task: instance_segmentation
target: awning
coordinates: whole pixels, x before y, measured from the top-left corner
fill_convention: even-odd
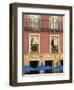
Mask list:
[[[52,70],[50,69],[59,70],[63,70],[63,66],[61,65],[59,65],[54,67],[52,66],[39,66],[35,68],[34,68],[30,66],[25,66],[23,67],[23,71],[36,71],[45,70],[43,71],[48,70]]]

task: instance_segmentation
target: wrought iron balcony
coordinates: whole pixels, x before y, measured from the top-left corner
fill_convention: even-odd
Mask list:
[[[34,28],[28,27],[24,27],[24,31],[33,32],[63,32],[63,30],[61,29],[57,29],[45,28]]]

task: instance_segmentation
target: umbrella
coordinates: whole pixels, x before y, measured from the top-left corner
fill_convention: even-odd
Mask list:
[[[48,70],[52,69],[52,66],[39,66],[35,68],[34,68],[30,66],[24,66],[23,69],[25,71],[37,71],[44,70]]]
[[[59,66],[54,67],[54,69],[59,70],[63,70],[63,66],[61,65],[57,65]]]
[[[39,66],[38,65],[37,70],[49,70],[53,68],[50,66]]]
[[[52,66],[45,66],[45,70],[49,70],[52,69]]]
[[[34,69],[32,67],[28,66],[24,66],[23,69],[25,71],[33,71]]]

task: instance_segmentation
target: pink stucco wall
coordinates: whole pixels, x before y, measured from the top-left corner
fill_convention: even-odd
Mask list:
[[[40,32],[40,53],[46,53],[50,52],[50,33],[46,32]],[[24,53],[28,53],[29,51],[29,32],[25,31],[24,34]],[[59,32],[61,33],[57,33],[60,35],[60,43],[59,41],[60,45],[60,52],[63,53],[63,33]],[[57,35],[56,33],[55,35]]]
[[[49,18],[49,16],[42,15],[40,19],[40,28],[48,28],[49,26],[49,22],[48,24]]]
[[[40,32],[40,53],[47,53],[47,52],[50,52],[50,32]],[[29,32],[27,32],[28,22],[27,20],[28,20],[28,18],[27,15],[24,16],[24,27],[25,27],[26,31],[24,31],[24,52],[27,53],[29,52]],[[49,16],[45,16],[45,15],[43,15],[41,16],[39,24],[40,23],[40,28],[48,28],[49,27],[48,20],[49,19]],[[60,35],[60,52],[63,53],[63,33],[61,32],[58,33]],[[59,17],[61,19],[59,19],[59,22],[61,26],[60,26],[60,29],[62,29],[63,30],[63,17],[62,16]],[[60,21],[62,21],[60,22]],[[60,17],[61,17],[61,18]]]
[[[49,44],[50,46],[49,41],[50,43],[49,38],[49,33],[47,32],[41,32],[40,35],[40,53],[45,53],[49,52]]]
[[[26,14],[24,17],[24,25],[25,29],[27,29],[28,23],[28,18]]]
[[[28,53],[29,51],[29,34],[26,30],[24,33],[24,53]]]
[[[60,35],[60,52],[63,53],[63,33],[59,33]]]

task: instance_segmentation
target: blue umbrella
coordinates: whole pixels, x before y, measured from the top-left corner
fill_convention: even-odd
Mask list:
[[[59,70],[63,70],[63,66],[61,65],[57,65],[59,66],[54,67],[54,69]]]
[[[23,69],[25,71],[36,71],[45,70],[49,70],[53,68],[52,66],[39,66],[35,68],[34,68],[30,66],[24,66]]]
[[[25,71],[33,71],[33,68],[29,66],[24,66],[23,69]]]
[[[38,65],[37,70],[49,70],[53,68],[50,66],[39,66]]]
[[[45,66],[45,69],[48,70],[52,69],[52,66]]]
[[[44,70],[46,68],[43,66],[39,66],[38,65],[37,70]]]

